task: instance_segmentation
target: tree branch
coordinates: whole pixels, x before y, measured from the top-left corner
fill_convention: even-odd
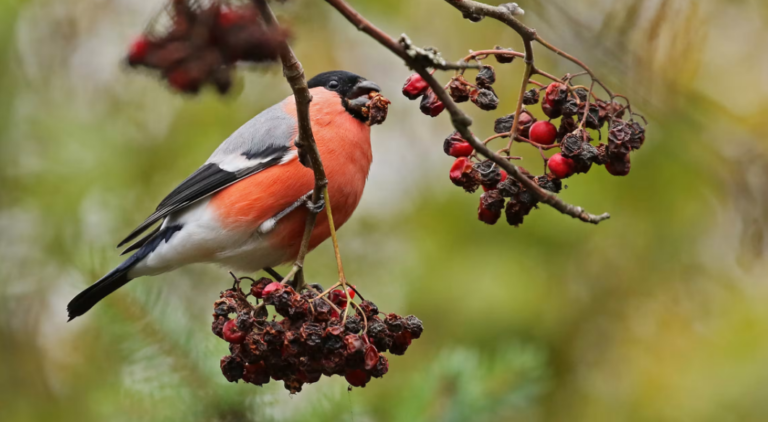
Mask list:
[[[307,159],[302,161],[313,170],[315,182],[312,197],[312,204],[318,204],[321,200],[325,201],[329,224],[333,237],[334,250],[336,254],[340,278],[344,278],[331,211],[330,200],[327,189],[328,182],[322,161],[313,134],[310,119],[310,105],[312,97],[306,82],[303,67],[286,41],[281,47],[280,56],[282,62],[284,75],[293,92],[296,104],[298,124],[298,135],[294,143],[298,150],[299,156]],[[310,239],[316,223],[318,213],[310,211],[307,217],[303,237],[297,257],[291,272],[296,275],[296,286],[299,290],[304,283],[303,270],[304,261],[309,249]],[[274,14],[265,0],[253,0],[265,23],[269,27],[275,27],[279,24]]]
[[[359,30],[366,33],[392,52],[400,57],[426,81],[449,112],[454,128],[481,154],[498,165],[535,195],[539,201],[551,206],[562,213],[584,221],[595,224],[610,218],[610,214],[594,215],[590,214],[580,207],[568,204],[563,201],[555,195],[541,188],[521,172],[519,168],[503,157],[493,152],[468,130],[472,123],[472,119],[459,108],[442,86],[430,73],[424,65],[410,56],[402,45],[368,21],[343,0],[325,0],[336,9]],[[489,6],[484,4],[466,0],[445,0],[463,11],[493,17],[505,23],[517,31],[523,38],[528,48],[535,37],[535,31],[522,25],[507,9]],[[526,55],[526,59],[530,58],[532,66],[533,57],[531,49],[530,56]]]

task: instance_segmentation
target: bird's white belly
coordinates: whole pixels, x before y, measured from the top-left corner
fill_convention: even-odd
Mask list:
[[[188,264],[209,262],[219,264],[230,270],[254,272],[269,266],[276,266],[290,259],[285,253],[269,245],[268,235],[248,230],[223,230],[212,210],[208,206],[209,198],[191,206],[177,214],[173,214],[163,223],[164,227],[179,223],[183,227],[166,242],[162,242],[158,247],[132,269],[129,275],[133,278],[143,276],[162,274]]]

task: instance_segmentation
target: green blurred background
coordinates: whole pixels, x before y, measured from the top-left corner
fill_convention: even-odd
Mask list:
[[[387,123],[373,129],[374,162],[362,206],[339,234],[348,278],[385,310],[419,316],[427,329],[404,357],[392,357],[389,375],[351,393],[342,378],[325,379],[292,397],[276,382],[263,388],[225,382],[217,365],[227,346],[209,332],[211,304],[230,281],[224,270],[204,265],[129,284],[81,319],[66,324],[65,306],[70,298],[119,262],[114,245],[151,211],[164,194],[201,164],[226,136],[255,114],[290,94],[276,67],[239,71],[238,94],[222,98],[209,91],[194,99],[173,94],[150,76],[120,65],[128,44],[161,5],[158,0],[1,0],[0,5],[0,421],[297,421],[763,421],[768,419],[768,151],[764,126],[768,105],[768,3],[757,0],[556,0],[519,2],[527,13],[523,19],[546,39],[588,62],[612,88],[629,96],[650,121],[646,146],[634,155],[629,177],[612,178],[601,168],[570,179],[562,197],[595,213],[610,212],[612,219],[597,226],[583,224],[546,207],[533,212],[522,227],[484,226],[475,217],[477,196],[464,194],[447,180],[451,160],[441,152],[442,140],[452,130],[448,116],[425,117],[398,92],[409,72],[398,59],[361,34],[322,1],[293,0],[275,10],[294,29],[296,50],[309,75],[341,67],[378,82],[393,102]],[[450,59],[499,44],[520,49],[522,44],[511,30],[489,19],[472,25],[441,0],[352,0],[354,6],[392,35],[407,33],[418,45],[435,45]],[[468,105],[478,136],[489,136],[495,118],[512,111],[522,63],[497,67],[502,106],[489,114]],[[328,244],[308,257],[310,281],[332,285],[336,267]],[[538,65],[554,73],[576,72],[576,68],[538,47]],[[537,152],[516,146],[530,168],[538,170]]]

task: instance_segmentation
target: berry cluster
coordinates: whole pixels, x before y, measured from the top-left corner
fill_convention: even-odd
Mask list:
[[[577,173],[587,173],[593,164],[604,165],[611,175],[624,176],[630,172],[630,153],[643,145],[645,138],[645,127],[636,121],[628,100],[626,105],[618,103],[615,95],[608,101],[601,100],[590,88],[572,85],[573,74],[545,86],[531,79],[528,83],[539,86],[526,91],[519,101],[522,107],[517,123],[515,113],[495,119],[494,134],[483,142],[487,145],[494,139],[509,138],[507,147],[496,152],[506,159],[520,159],[509,155],[513,142],[526,143],[538,149],[544,162],[545,174],[536,177],[520,166],[522,174],[544,190],[559,194],[563,180]],[[500,218],[503,211],[509,224],[517,227],[538,203],[537,195],[489,160],[481,161],[471,144],[455,131],[444,140],[443,151],[456,159],[449,172],[450,180],[471,194],[482,186],[483,190],[478,209],[478,219],[487,224],[495,224]],[[492,66],[482,64],[479,59],[494,55],[499,63],[510,63],[521,54],[497,46],[494,50],[484,50],[470,54],[464,61],[472,59],[478,62],[479,68],[474,85],[466,81],[463,70],[457,72],[445,87],[453,100],[458,103],[470,100],[482,110],[495,110],[498,105],[498,99],[491,86],[496,80],[496,74]],[[419,74],[413,74],[405,82],[402,93],[409,99],[421,98],[421,112],[433,117],[442,112],[444,106]],[[592,130],[602,139],[602,129],[608,127],[607,144],[592,145]],[[539,120],[523,106],[533,106],[539,104],[547,120]],[[544,152],[553,149],[560,149],[557,153],[547,158]],[[623,120],[628,113],[629,119]]]
[[[229,343],[230,354],[220,360],[221,371],[228,381],[235,382],[241,379],[245,382],[261,386],[272,380],[283,381],[285,388],[292,393],[300,392],[303,385],[318,382],[322,376],[343,375],[351,386],[364,387],[373,377],[379,378],[388,372],[389,364],[383,353],[387,351],[395,355],[403,355],[413,340],[419,338],[423,331],[422,322],[414,316],[403,317],[393,313],[381,317],[377,305],[364,299],[358,304],[354,300],[356,290],[352,288],[345,291],[335,287],[323,292],[318,288],[310,287],[298,293],[291,287],[265,278],[254,280],[247,295],[239,288],[239,280],[234,287],[223,292],[214,304],[212,332]],[[271,306],[276,314],[270,320],[267,306]],[[257,306],[248,301],[249,296],[256,298]],[[277,321],[277,314],[283,318]]]
[[[253,62],[272,61],[278,58],[280,47],[289,34],[281,28],[270,29],[265,27],[261,21],[259,12],[251,2],[239,4],[224,4],[217,0],[210,1],[203,5],[197,0],[170,0],[168,7],[151,23],[146,31],[131,44],[127,60],[129,65],[158,70],[171,87],[184,93],[197,93],[204,84],[212,84],[220,93],[226,93],[231,86],[234,64],[239,61]]]

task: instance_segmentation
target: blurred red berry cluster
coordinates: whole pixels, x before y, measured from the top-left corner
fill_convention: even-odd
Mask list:
[[[521,173],[544,190],[559,194],[563,180],[577,173],[587,173],[593,164],[604,165],[610,174],[623,177],[630,172],[630,153],[643,145],[645,138],[645,126],[634,119],[630,106],[619,103],[613,98],[608,101],[601,100],[590,88],[573,85],[571,74],[548,85],[531,81],[536,87],[526,91],[519,100],[522,106],[515,130],[515,113],[500,117],[494,121],[494,135],[483,141],[486,145],[496,138],[508,138],[507,147],[497,152],[507,159],[517,159],[509,154],[514,141],[528,144],[538,149],[545,165],[545,174],[536,177],[520,166]],[[487,224],[495,224],[504,213],[509,224],[517,227],[538,203],[536,195],[490,160],[480,161],[471,144],[456,131],[445,139],[443,146],[444,152],[455,159],[449,171],[450,181],[471,193],[482,187],[478,210],[478,219]],[[463,60],[476,59],[479,68],[473,85],[466,81],[464,68],[456,73],[445,87],[455,103],[471,101],[482,110],[496,110],[499,101],[491,86],[496,80],[496,73],[492,66],[484,64],[479,59],[494,55],[499,63],[510,63],[521,54],[497,46],[494,50],[484,50],[472,53]],[[412,100],[421,97],[421,112],[434,117],[444,110],[444,105],[420,75],[412,74],[403,85],[403,95]],[[533,106],[539,104],[546,120],[539,120],[523,106]],[[602,140],[602,129],[608,127],[607,144],[592,145],[594,133]],[[554,149],[561,150],[548,158],[544,152]]]
[[[214,0],[204,4],[197,0],[171,0],[165,10],[149,25],[148,29],[131,44],[127,59],[129,65],[158,70],[171,87],[184,93],[196,93],[206,84],[212,84],[220,93],[226,93],[231,86],[234,65],[239,61],[252,62],[274,61],[278,58],[280,46],[288,38],[288,32],[281,28],[267,28],[260,19],[260,14],[252,3],[225,2]]]
[[[321,293],[319,288],[309,287],[298,293],[292,288],[267,278],[253,280],[249,293],[244,293],[237,282],[234,288],[223,291],[214,305],[212,332],[229,343],[230,354],[223,357],[220,362],[221,372],[231,382],[243,381],[260,386],[273,380],[283,381],[285,388],[293,393],[300,392],[303,385],[318,382],[322,376],[343,375],[351,386],[363,387],[373,378],[379,378],[388,372],[389,364],[383,353],[387,351],[395,355],[403,355],[413,340],[419,338],[423,331],[422,322],[414,316],[403,317],[393,313],[382,315],[375,304],[366,300],[355,302],[355,290],[334,288]],[[270,318],[267,306],[272,307],[274,316]],[[255,299],[256,305],[249,302],[248,297]]]

